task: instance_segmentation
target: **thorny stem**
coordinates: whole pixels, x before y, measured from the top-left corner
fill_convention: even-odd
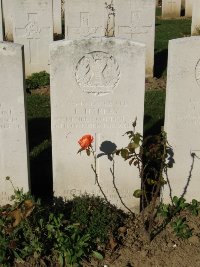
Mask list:
[[[112,168],[110,168],[110,171],[112,175],[113,179],[113,183],[114,189],[115,189],[118,196],[123,206],[133,215],[135,214],[126,206],[126,205],[123,201],[118,189],[115,183],[115,163],[114,158],[112,158],[113,164],[112,163]]]
[[[95,165],[91,164],[91,167],[95,175],[95,184],[96,182],[100,190],[106,201],[106,202],[110,203],[109,202],[104,192],[103,191],[103,190],[99,182],[97,170],[97,158],[93,149],[91,145],[90,149],[91,147],[91,151],[93,155],[94,160],[94,164]]]

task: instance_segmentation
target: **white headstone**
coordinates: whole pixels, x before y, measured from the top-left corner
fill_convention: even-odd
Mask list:
[[[181,0],[162,0],[162,17],[167,18],[175,18],[180,17],[181,11]]]
[[[24,44],[25,56],[25,71],[26,75],[45,70],[49,73],[49,45],[53,40],[53,29],[52,6],[52,0],[15,0],[15,11],[13,20],[14,26],[14,43]]]
[[[155,4],[156,6],[155,0],[114,0],[115,18],[115,37],[120,38],[126,38],[131,39],[134,41],[140,42],[146,44],[146,77],[153,77],[154,55],[154,51],[155,29]]]
[[[8,41],[13,41],[13,9],[14,1],[12,0],[2,0],[3,17],[5,32],[5,39]]]
[[[184,9],[185,9],[185,2],[188,0],[181,0],[181,8]]]
[[[94,140],[93,146],[98,154],[105,150],[99,146],[103,143],[106,149],[113,149],[115,143],[119,149],[128,145],[128,138],[122,136],[126,131],[132,129],[132,123],[137,116],[137,131],[143,133],[143,118],[145,71],[145,47],[143,44],[135,43],[130,40],[113,38],[84,38],[86,39],[59,41],[51,45],[50,53],[51,55],[51,117],[52,137],[53,171],[53,179],[55,195],[70,198],[74,195],[84,194],[86,192],[89,194],[101,195],[100,191],[95,181],[95,175],[91,168],[91,162],[93,165],[93,160],[92,156],[88,157],[83,151],[81,155],[76,153],[80,148],[78,141],[82,136],[88,133],[94,136]],[[140,182],[137,169],[130,167],[128,163],[117,156],[115,158],[115,182],[124,203],[134,211],[139,211],[139,200],[133,197],[133,191],[140,187]],[[118,206],[124,208],[121,203],[113,186],[113,178],[110,172],[110,168],[112,168],[112,162],[105,156],[98,158],[97,169],[99,176],[99,182],[105,194],[110,201]]]
[[[186,0],[185,3],[185,16],[188,17],[192,17],[192,9],[194,0]]]
[[[1,88],[0,93],[0,141],[1,145],[0,156],[0,167],[1,171],[0,186],[0,205],[8,204],[10,197],[14,192],[11,184],[7,181],[5,181],[5,177],[9,176],[12,180],[13,183],[16,188],[23,188],[26,193],[29,189],[29,176],[27,135],[26,124],[24,88],[24,75],[23,52],[23,48],[21,45],[4,42],[0,42],[0,84]]]
[[[61,0],[53,0],[53,23],[54,33],[59,34],[63,33],[62,32],[62,25],[61,16],[62,18],[61,11]]]
[[[3,27],[2,14],[2,4],[1,0],[0,1],[0,41],[3,41]]]
[[[167,133],[168,140],[173,149],[174,155],[174,161],[173,168],[168,169],[168,174],[172,190],[171,195],[181,196],[186,191],[184,195],[188,201],[195,199],[199,199],[200,177],[200,160],[196,158],[193,167],[191,153],[195,153],[200,158],[200,74],[200,37],[189,37],[169,41],[168,58],[167,87],[165,118],[165,130]],[[169,201],[169,190],[167,185],[164,194],[165,201]]]
[[[73,39],[85,37],[94,37],[105,36],[106,19],[107,17],[105,6],[105,1],[103,0],[93,1],[95,0],[65,0],[65,39]]]
[[[191,31],[191,35],[200,35],[200,14],[199,16],[200,12],[200,1],[198,0],[194,0],[193,2],[192,17]]]

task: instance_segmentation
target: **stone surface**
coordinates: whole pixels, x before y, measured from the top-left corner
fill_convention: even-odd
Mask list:
[[[13,7],[14,1],[12,0],[2,0],[3,16],[4,25],[5,31],[5,39],[8,41],[13,41]]]
[[[0,1],[0,41],[3,41],[3,25],[2,22],[3,24],[2,17],[2,4],[1,0]]]
[[[162,17],[167,18],[175,18],[180,17],[181,11],[181,0],[162,0]]]
[[[155,8],[156,4],[155,0],[110,0],[106,2],[102,0],[98,1],[88,0],[66,0],[65,9],[65,35],[66,39],[74,39],[84,37],[100,37],[102,36],[132,39],[134,41],[145,43],[147,47],[146,58],[146,77],[153,77],[154,53],[155,25]]]
[[[105,6],[105,1],[103,0],[93,1],[95,0],[66,0],[65,3],[65,39],[73,39],[83,37],[94,37],[105,36],[106,19],[107,17]]]
[[[185,5],[185,16],[190,17],[192,16],[192,9],[194,0],[186,0]]]
[[[9,181],[5,181],[5,177],[10,176],[13,183],[16,188],[23,188],[26,193],[29,189],[29,183],[28,150],[27,134],[26,124],[25,99],[24,94],[25,90],[24,85],[24,75],[23,52],[23,48],[21,45],[3,42],[0,42],[0,83],[1,87],[0,94],[0,141],[1,145],[0,156],[0,167],[1,171],[0,188],[0,206],[8,203],[13,192],[13,189]]]
[[[137,125],[136,130],[142,134],[143,130],[145,69],[145,47],[143,44],[135,43],[130,40],[113,38],[105,38],[89,38],[74,40],[68,40],[56,42],[50,46],[51,64],[50,72],[51,76],[51,116],[52,138],[53,170],[54,191],[56,196],[60,196],[70,198],[74,195],[79,195],[85,193],[98,195],[102,196],[95,181],[95,175],[91,168],[94,161],[92,155],[88,157],[84,150],[81,155],[76,153],[80,148],[78,141],[81,137],[87,133],[93,135],[95,140],[93,146],[99,156],[97,164],[97,170],[99,174],[99,181],[102,188],[108,199],[113,203],[123,208],[121,203],[113,186],[112,177],[110,170],[112,163],[104,153],[113,151],[116,144],[118,149],[124,147],[128,144],[128,138],[122,135],[128,130],[132,130],[132,123],[137,116]],[[116,156],[115,161],[115,182],[121,196],[126,205],[134,211],[138,211],[139,207],[139,200],[133,197],[133,191],[140,187],[140,182],[137,169],[129,166],[128,162],[124,162],[120,157]]]
[[[13,20],[14,26],[14,39],[15,43],[23,44],[25,53],[25,71],[26,75],[45,70],[49,73],[49,45],[53,40],[53,28],[52,5],[52,0],[15,0],[15,12]]]
[[[132,39],[134,41],[140,42],[146,44],[146,77],[153,77],[154,55],[154,51],[155,29],[155,4],[156,6],[155,0],[114,0],[115,16],[115,37]]]
[[[62,28],[61,17],[62,16],[61,13],[61,0],[53,0],[53,25],[54,33],[59,34],[63,33],[62,32]]]
[[[193,0],[192,18],[191,31],[191,35],[199,35],[200,33],[200,15],[199,17],[200,9],[200,1],[198,0]]]
[[[193,161],[191,153],[195,153],[200,158],[200,87],[200,37],[188,37],[169,41],[168,58],[167,86],[166,97],[165,124],[165,130],[167,133],[169,143],[172,147],[174,155],[174,161],[173,168],[168,169],[168,174],[172,191],[171,195],[181,196],[186,190],[185,198],[190,202],[193,198],[199,200],[199,186],[200,180],[199,176],[200,170],[200,159],[196,158],[194,160],[194,166],[192,163]],[[169,195],[170,191],[167,185],[164,194],[165,201],[169,201],[170,199]]]

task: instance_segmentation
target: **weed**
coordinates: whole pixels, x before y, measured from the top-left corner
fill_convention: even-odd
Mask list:
[[[188,205],[188,210],[193,214],[191,215],[198,216],[200,212],[200,202],[194,199],[193,199],[189,206]]]
[[[26,79],[26,89],[31,90],[29,89],[34,89],[49,85],[50,83],[50,76],[46,71],[42,71],[38,73],[34,73],[31,75]]]
[[[192,236],[192,231],[189,227],[186,222],[186,219],[184,218],[178,217],[175,221],[171,223],[171,225],[173,229],[177,236],[183,239],[186,239]]]

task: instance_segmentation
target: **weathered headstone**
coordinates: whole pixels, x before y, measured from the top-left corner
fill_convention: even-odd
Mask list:
[[[2,14],[2,4],[1,0],[0,1],[0,41],[3,41],[3,27]]]
[[[91,163],[94,164],[92,154],[89,158],[83,151],[81,155],[76,153],[80,148],[78,141],[82,136],[88,133],[94,136],[94,141],[93,146],[97,154],[102,156],[98,158],[97,167],[97,171],[99,175],[99,182],[105,194],[110,201],[118,206],[123,208],[115,189],[113,185],[113,178],[110,171],[113,163],[104,153],[112,152],[115,148],[115,144],[119,148],[125,147],[128,143],[128,138],[122,136],[126,131],[132,129],[132,123],[137,116],[137,125],[136,130],[141,133],[143,132],[143,119],[145,68],[145,47],[143,44],[135,43],[130,40],[113,38],[87,38],[83,39],[59,41],[51,45],[50,53],[51,57],[51,116],[52,138],[53,170],[54,191],[56,196],[60,196],[70,198],[74,195],[78,195],[86,193],[98,195],[102,196],[95,180],[95,175],[91,168]],[[134,211],[139,211],[139,200],[133,198],[133,191],[140,187],[140,180],[138,176],[138,170],[131,167],[119,157],[115,156],[115,177],[114,181],[125,204]]]
[[[181,0],[162,0],[162,17],[167,18],[175,18],[180,17],[181,11]]]
[[[200,12],[200,1],[198,0],[194,0],[193,2],[192,17],[191,31],[191,35],[200,35],[200,14],[199,16]]]
[[[65,3],[65,39],[73,39],[85,37],[96,37],[105,36],[105,32],[106,22],[107,16],[105,6],[105,1],[103,0],[96,1],[92,0],[66,0]]]
[[[181,0],[181,9],[185,9],[185,2],[188,0]]]
[[[24,75],[23,52],[23,48],[21,45],[4,42],[0,42],[0,83],[1,87],[0,94],[0,141],[1,145],[0,156],[0,167],[1,171],[0,186],[0,205],[8,204],[10,197],[14,192],[11,184],[4,179],[8,176],[11,178],[13,183],[16,188],[23,188],[26,193],[29,189],[29,178],[28,155],[28,150],[26,124],[24,88]]]
[[[155,29],[155,0],[114,0],[115,18],[115,37],[132,39],[134,41],[140,42],[146,44],[146,76],[153,76],[154,56],[154,51]]]
[[[181,196],[183,193],[186,200],[199,199],[200,173],[200,159],[195,157],[193,165],[192,153],[196,153],[196,156],[200,157],[200,78],[200,37],[189,37],[169,41],[168,58],[167,87],[166,94],[165,127],[169,143],[172,147],[174,155],[173,157],[174,161],[173,168],[168,168],[168,175],[171,187],[171,195]],[[164,199],[167,203],[170,199],[170,191],[167,185],[164,191]]]
[[[188,17],[192,17],[192,12],[193,4],[194,0],[186,0],[185,5],[185,16]]]
[[[63,33],[62,32],[62,25],[61,16],[62,18],[61,11],[61,0],[53,0],[53,23],[54,33],[59,34]]]
[[[25,56],[25,71],[26,75],[45,70],[49,73],[49,45],[53,40],[53,28],[52,5],[52,0],[15,0],[15,12],[13,20],[14,28],[14,43],[24,44]]]
[[[3,17],[5,33],[5,40],[8,41],[13,41],[13,8],[14,0],[2,0]]]

